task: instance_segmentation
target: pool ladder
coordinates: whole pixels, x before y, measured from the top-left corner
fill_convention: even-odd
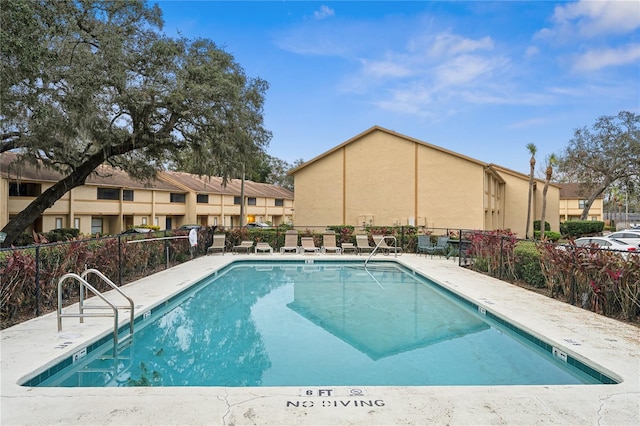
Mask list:
[[[134,330],[134,301],[100,271],[94,268],[85,270],[81,275],[73,273],[68,273],[59,278],[58,285],[57,325],[59,333],[62,329],[62,318],[69,317],[79,317],[82,324],[85,317],[114,317],[113,331],[114,351],[114,357],[117,356],[119,345],[118,326],[119,322],[118,317],[118,309],[129,309],[130,316],[129,327],[129,335],[124,337],[123,342],[129,341],[132,338]],[[80,284],[79,309],[79,313],[62,312],[62,286],[67,279],[71,279]],[[87,281],[87,276],[91,274],[96,276],[121,295],[128,301],[128,305],[124,306],[118,306],[110,300]],[[100,305],[85,305],[85,292],[88,290],[102,300],[108,306]],[[84,312],[87,310],[98,310],[103,312]]]

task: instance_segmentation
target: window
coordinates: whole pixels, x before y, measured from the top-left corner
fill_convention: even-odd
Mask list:
[[[123,201],[134,201],[134,191],[132,190],[128,190],[124,189],[122,192],[122,197]]]
[[[256,198],[254,197],[248,197],[247,203],[249,204],[247,205],[251,205],[255,206],[256,204]]]
[[[579,207],[580,209],[584,209],[586,205],[587,201],[588,200],[579,200]]]
[[[186,197],[184,193],[171,193],[170,196],[170,202],[173,203],[185,203]]]
[[[234,205],[240,205],[241,203],[241,197],[237,196],[234,196]]]
[[[284,206],[284,200],[282,199],[275,199],[275,206]]]
[[[147,217],[142,217],[141,220],[141,224],[143,225],[147,225]]]
[[[101,233],[103,232],[103,219],[100,217],[92,217],[91,222],[91,232],[92,234]]]
[[[154,217],[154,226],[159,226],[159,219],[158,217]]]
[[[208,204],[209,200],[209,195],[207,194],[197,194],[197,203],[206,204]]]
[[[9,182],[9,196],[35,197],[39,196],[41,192],[41,185],[34,183],[25,183]]]
[[[63,226],[63,219],[60,217],[56,218],[55,219],[55,228],[57,229],[61,229]]]
[[[97,199],[108,200],[119,200],[120,198],[120,189],[118,188],[97,188]]]
[[[218,225],[218,218],[217,216],[213,218],[213,225],[216,226]]]
[[[74,218],[74,228],[79,230],[80,228],[80,218]]]

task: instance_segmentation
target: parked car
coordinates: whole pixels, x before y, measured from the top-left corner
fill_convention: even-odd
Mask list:
[[[152,231],[150,228],[139,228],[133,227],[121,233],[124,234],[144,234],[148,233]]]
[[[575,242],[576,246],[582,247],[597,246],[598,248],[618,251],[630,253],[635,253],[639,252],[638,247],[621,240],[610,238],[610,235],[605,237],[584,237],[576,239]]]
[[[267,229],[271,228],[271,226],[265,223],[261,222],[250,222],[245,226],[248,228],[254,228]]]
[[[637,230],[629,229],[627,230],[619,231],[611,233],[607,237],[623,241],[636,246],[640,248],[640,229]]]
[[[201,227],[201,225],[193,224],[185,224],[187,225],[183,225],[177,229],[182,230],[189,230],[194,229],[199,230]]]

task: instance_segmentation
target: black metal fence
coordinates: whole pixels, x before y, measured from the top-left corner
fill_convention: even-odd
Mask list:
[[[372,234],[393,235],[404,253],[416,253],[418,249],[418,237],[426,235],[431,244],[436,244],[439,237],[447,238],[446,249],[430,256],[443,257],[485,274],[508,281],[521,281],[536,287],[549,289],[552,297],[562,298],[570,303],[614,316],[619,315],[634,322],[640,314],[640,255],[627,256],[593,248],[583,248],[517,239],[514,234],[504,231],[490,232],[448,228],[430,229],[426,230],[408,226],[359,228],[341,225],[325,227],[296,226],[299,236],[311,236],[318,247],[322,246],[322,234],[328,229],[335,232],[338,245],[355,242],[355,234],[367,233],[373,246]],[[69,272],[80,273],[88,268],[97,268],[119,285],[127,283],[204,254],[212,243],[214,233],[224,233],[228,252],[242,241],[266,242],[277,251],[284,243],[287,227],[263,229],[201,227],[197,232],[199,244],[191,249],[188,238],[189,230],[180,230],[121,235],[30,246],[0,250],[1,328],[56,310],[57,282],[62,275]],[[109,290],[96,281],[91,283],[101,290]],[[73,302],[73,295],[66,294],[64,299]]]

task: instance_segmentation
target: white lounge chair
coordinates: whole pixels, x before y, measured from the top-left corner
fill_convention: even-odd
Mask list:
[[[384,254],[388,254],[392,252],[396,254],[402,254],[402,250],[401,247],[397,247],[388,245],[385,238],[387,236],[379,235],[373,235],[372,237],[377,248],[378,246],[378,251],[382,251]]]
[[[314,242],[313,237],[302,237],[301,240],[301,252],[304,253],[310,252],[316,254],[320,254],[320,248],[316,246]]]
[[[332,252],[337,254],[341,254],[342,250],[341,248],[337,246],[336,241],[336,237],[335,232],[331,231],[326,231],[328,232],[323,233],[323,245],[321,248],[322,253]]]
[[[207,250],[207,255],[213,253],[217,251],[219,251],[224,255],[226,248],[226,235],[224,234],[214,234],[213,237],[213,243]]]
[[[268,252],[269,254],[273,254],[273,248],[266,242],[257,242],[254,249],[255,253],[257,254],[260,252],[264,253]]]
[[[285,241],[284,246],[280,248],[280,253],[283,254],[287,252],[292,252],[296,254],[299,252],[298,239],[298,232],[295,230],[288,230],[285,234]]]
[[[368,237],[367,235],[356,235],[356,253],[358,254],[365,253],[369,253],[373,251],[374,247],[370,247]]]
[[[246,241],[242,241],[240,245],[237,245],[233,247],[233,252],[238,253],[241,251],[245,250],[248,255],[253,247],[253,241],[249,240],[244,240]]]

